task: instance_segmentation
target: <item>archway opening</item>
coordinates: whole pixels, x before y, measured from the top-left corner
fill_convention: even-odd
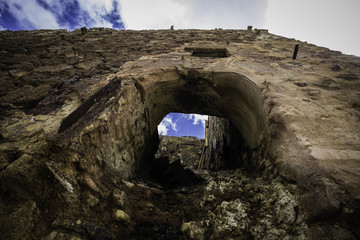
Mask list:
[[[172,112],[165,116],[157,127],[157,131],[159,135],[159,144],[150,168],[150,178],[166,188],[175,188],[197,184],[197,183],[201,182],[201,178],[195,173],[198,168],[201,157],[205,155],[205,123],[207,125],[208,115],[177,113]]]
[[[160,141],[158,149],[155,155],[155,158],[168,157],[170,163],[178,161],[179,163],[192,170],[198,169],[200,159],[205,153],[206,131],[205,131],[209,116],[208,115],[177,113],[170,113],[166,115],[158,126],[158,132]]]
[[[151,162],[149,170],[149,175],[151,179],[156,181],[167,188],[176,188],[196,184],[202,181],[196,174],[201,174],[205,171],[212,171],[229,170],[243,167],[251,162],[249,152],[250,152],[237,128],[232,124],[231,120],[227,118],[197,114],[169,113],[163,119],[158,126],[159,142],[157,150]]]
[[[232,169],[244,167],[251,171],[255,170],[256,161],[264,152],[265,121],[262,95],[255,83],[246,77],[235,72],[210,72],[195,70],[181,70],[177,69],[161,76],[161,81],[157,80],[150,84],[143,80],[137,83],[137,88],[141,90],[143,101],[145,105],[148,128],[147,137],[140,159],[137,163],[138,176],[154,175],[154,168],[157,175],[172,167],[168,157],[159,163],[153,161],[159,145],[158,125],[165,119],[170,119],[166,115],[173,112],[192,114],[201,114],[214,116],[214,125],[207,141],[207,148],[198,164],[200,170],[213,170]],[[180,161],[176,168],[183,169]],[[167,121],[168,126],[172,126],[173,121]],[[166,178],[162,181],[168,183],[170,179]],[[174,175],[172,170],[170,175]],[[180,177],[184,179],[189,177]]]
[[[102,94],[109,99],[107,111],[96,120],[97,122],[83,131],[80,141],[85,159],[94,159],[95,164],[100,157],[107,160],[102,166],[115,169],[117,175],[141,183],[132,184],[123,180],[125,192],[133,197],[128,199],[135,205],[123,210],[132,213],[137,224],[135,233],[153,232],[188,232],[193,223],[203,231],[201,240],[212,234],[213,229],[219,229],[228,216],[244,216],[236,222],[254,221],[253,226],[258,222],[246,217],[248,213],[254,216],[263,213],[261,209],[257,211],[259,205],[273,206],[259,203],[259,199],[265,198],[261,194],[253,195],[258,192],[268,193],[267,197],[272,199],[270,187],[244,174],[240,168],[245,167],[247,171],[257,171],[266,150],[267,131],[266,117],[267,113],[263,103],[263,95],[255,83],[243,75],[232,72],[217,72],[195,69],[161,69],[161,71],[150,74],[148,72],[139,78],[115,79],[108,89],[112,93],[114,84],[121,80],[121,88],[118,94]],[[207,114],[215,117],[213,124],[209,123],[209,130],[213,125],[218,134],[210,134],[215,140],[208,139],[208,149],[212,146],[213,152],[204,157],[203,162],[199,161],[197,166],[210,171],[202,175],[203,182],[192,170],[183,167],[181,163],[172,165],[168,159],[153,160],[159,146],[158,126],[167,114],[172,112]],[[97,108],[89,104],[87,108],[80,108],[81,112],[93,113]],[[239,139],[229,141],[225,134],[230,135],[239,132]],[[232,225],[221,227],[232,232],[240,228]],[[216,238],[223,239],[228,238],[227,233],[220,233]],[[200,182],[204,183],[190,188],[183,188],[183,186],[192,185]],[[94,98],[93,104],[100,104],[102,99]],[[160,182],[162,186],[151,181],[150,177]],[[203,225],[205,218],[211,225]],[[237,169],[226,171],[215,171],[222,169]],[[164,230],[159,230],[158,226],[165,226]],[[251,237],[251,228],[246,234]],[[109,141],[108,135],[112,137],[113,141]],[[218,219],[212,216],[223,216]],[[144,214],[148,214],[144,221]],[[100,142],[98,136],[102,137]]]
[[[158,146],[159,139],[158,132],[158,125],[167,114],[174,112],[210,115],[229,119],[235,130],[239,132],[243,143],[241,149],[247,149],[237,156],[249,156],[248,151],[251,156],[248,164],[244,161],[230,161],[231,164],[222,164],[226,161],[216,162],[217,157],[205,159],[216,159],[204,162],[202,169],[220,169],[225,166],[232,167],[242,164],[252,170],[259,167],[262,163],[251,161],[259,159],[265,153],[267,133],[266,122],[266,112],[264,108],[262,94],[256,83],[245,76],[235,72],[218,72],[207,70],[179,68],[171,68],[167,69],[158,69],[137,78],[129,76],[116,77],[110,81],[108,85],[99,91],[70,115],[64,119],[59,129],[59,133],[68,134],[70,129],[78,129],[80,147],[75,150],[85,158],[95,162],[104,159],[102,166],[106,166],[112,171],[125,178],[141,176],[148,173]],[[97,115],[102,117],[93,119],[94,123],[85,129],[82,129],[78,119],[92,119]],[[106,111],[102,112],[105,106]]]

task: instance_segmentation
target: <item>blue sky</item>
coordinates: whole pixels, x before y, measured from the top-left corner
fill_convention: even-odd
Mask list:
[[[85,26],[90,27],[107,27],[119,29],[124,29],[124,25],[120,13],[120,2],[112,0],[0,0],[0,29],[19,30],[48,29],[57,29],[61,28],[71,30]]]
[[[179,136],[179,137],[184,136],[195,136],[199,138],[204,138],[205,133],[204,129],[205,125],[205,120],[207,120],[209,116],[197,114],[170,113],[161,121],[158,127],[158,131],[160,135]]]
[[[216,28],[233,29],[245,29],[249,24],[255,28],[266,28],[272,33],[309,42],[348,54],[360,56],[360,30],[359,26],[360,20],[360,0],[0,0],[0,30],[66,29],[71,30],[85,26],[89,28],[94,27],[105,27],[119,29],[169,29],[172,24],[177,29],[212,29]],[[164,134],[186,136],[187,134],[201,137],[203,133],[203,124],[204,117],[197,115],[186,115],[172,113],[165,118],[160,127]]]

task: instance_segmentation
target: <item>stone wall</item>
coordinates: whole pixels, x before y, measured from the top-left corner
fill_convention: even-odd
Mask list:
[[[247,169],[251,171],[252,162],[251,161],[251,150],[246,147],[244,141],[236,128],[229,119],[211,116],[209,116],[208,125],[208,129],[206,137],[207,139],[208,145],[206,149],[206,154],[204,168],[213,170],[228,169],[233,169],[242,167]]]
[[[199,160],[201,156],[204,143],[204,139],[199,139],[195,137],[190,136],[186,137],[186,136],[182,137],[168,136],[160,136],[160,141],[159,148],[155,156],[157,158],[164,156],[168,156],[171,163],[178,160],[183,164],[192,169],[198,169]]]
[[[326,238],[330,232],[334,239],[359,239],[359,201],[360,123],[359,119],[360,63],[358,58],[313,45],[259,31],[229,30],[118,31],[109,29],[91,29],[84,35],[79,31],[0,31],[0,114],[0,196],[0,232],[8,239],[48,239],[95,238],[98,234],[127,237],[136,232],[141,216],[155,209],[147,202],[141,205],[142,213],[134,214],[139,206],[133,203],[132,197],[131,182],[135,182],[143,162],[149,162],[157,147],[157,126],[163,117],[170,112],[199,113],[229,118],[241,135],[245,147],[250,150],[252,168],[255,173],[274,178],[280,178],[283,183],[293,183],[297,186],[293,193],[309,227],[306,237],[310,239]],[[154,194],[159,191],[148,186],[143,192],[142,183],[136,183],[135,193]],[[295,44],[300,44],[297,60],[291,59]],[[122,203],[123,192],[129,195],[126,203]],[[129,221],[129,213],[135,222]],[[180,227],[175,223],[173,229]]]

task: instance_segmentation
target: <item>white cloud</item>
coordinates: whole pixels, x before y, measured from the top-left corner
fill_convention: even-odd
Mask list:
[[[60,27],[55,16],[49,11],[44,8],[38,4],[36,0],[25,0],[27,1],[19,0],[8,0],[7,4],[9,12],[13,14],[14,16],[25,29],[34,29],[32,28],[41,29],[56,29]]]
[[[159,135],[167,135],[170,130],[177,131],[177,126],[175,121],[174,123],[171,117],[165,117],[158,126],[158,131]]]
[[[173,24],[176,29],[193,28],[201,29],[224,28],[233,28],[235,29],[244,28],[248,25],[252,25],[259,28],[264,22],[264,18],[267,5],[267,0],[221,0],[223,1],[215,0],[119,0],[121,4],[121,14],[126,28],[131,29],[168,29]]]
[[[126,29],[155,29],[170,28],[170,26],[182,20],[186,13],[186,7],[183,5],[173,0],[120,0],[121,6],[121,15],[123,19]]]
[[[112,27],[112,23],[107,20],[103,18],[103,16],[111,12],[111,11],[113,7],[113,0],[78,0],[81,9],[89,14],[89,15],[94,22],[93,27],[107,27],[111,28]]]
[[[112,19],[109,19],[109,14],[113,13],[120,15],[119,4],[119,0],[63,0],[59,1],[55,0],[41,0],[47,6],[46,8],[37,2],[39,0],[7,0],[7,2],[0,1],[0,9],[6,8],[14,17],[18,22],[20,29],[52,29],[65,28],[69,29],[78,28],[83,26],[92,27],[112,27],[115,21],[121,22],[112,15]],[[67,12],[70,6],[71,8],[80,7],[73,13],[76,15],[69,16]],[[76,23],[76,26],[70,26],[70,21],[72,24]],[[118,8],[114,9],[114,4],[117,4]],[[64,16],[68,16],[65,20]]]
[[[360,41],[360,33],[358,25],[360,21],[360,14],[358,13],[360,9],[360,1],[358,0],[305,0],[272,0],[269,5],[266,15],[266,22],[265,26],[271,32],[287,37],[292,37],[304,41],[306,41],[335,50],[339,50],[349,54],[354,54],[360,56],[360,48],[357,46]]]
[[[182,114],[181,116],[190,120],[193,120],[193,124],[196,125],[201,123],[204,128],[205,126],[205,121],[208,120],[208,115],[192,114]]]

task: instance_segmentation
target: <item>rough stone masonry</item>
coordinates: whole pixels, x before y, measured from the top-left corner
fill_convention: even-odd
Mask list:
[[[192,30],[120,31],[93,27],[84,34],[79,30],[69,32],[65,30],[0,31],[0,122],[0,237],[6,239],[170,239],[360,239],[360,209],[360,59],[321,47],[271,34],[264,30]],[[241,145],[246,163],[239,171],[202,173],[204,183],[194,187],[166,189],[144,177],[151,167],[158,144],[157,125],[168,112],[197,113],[229,118],[241,136]],[[292,59],[295,44],[299,44],[298,58]]]

